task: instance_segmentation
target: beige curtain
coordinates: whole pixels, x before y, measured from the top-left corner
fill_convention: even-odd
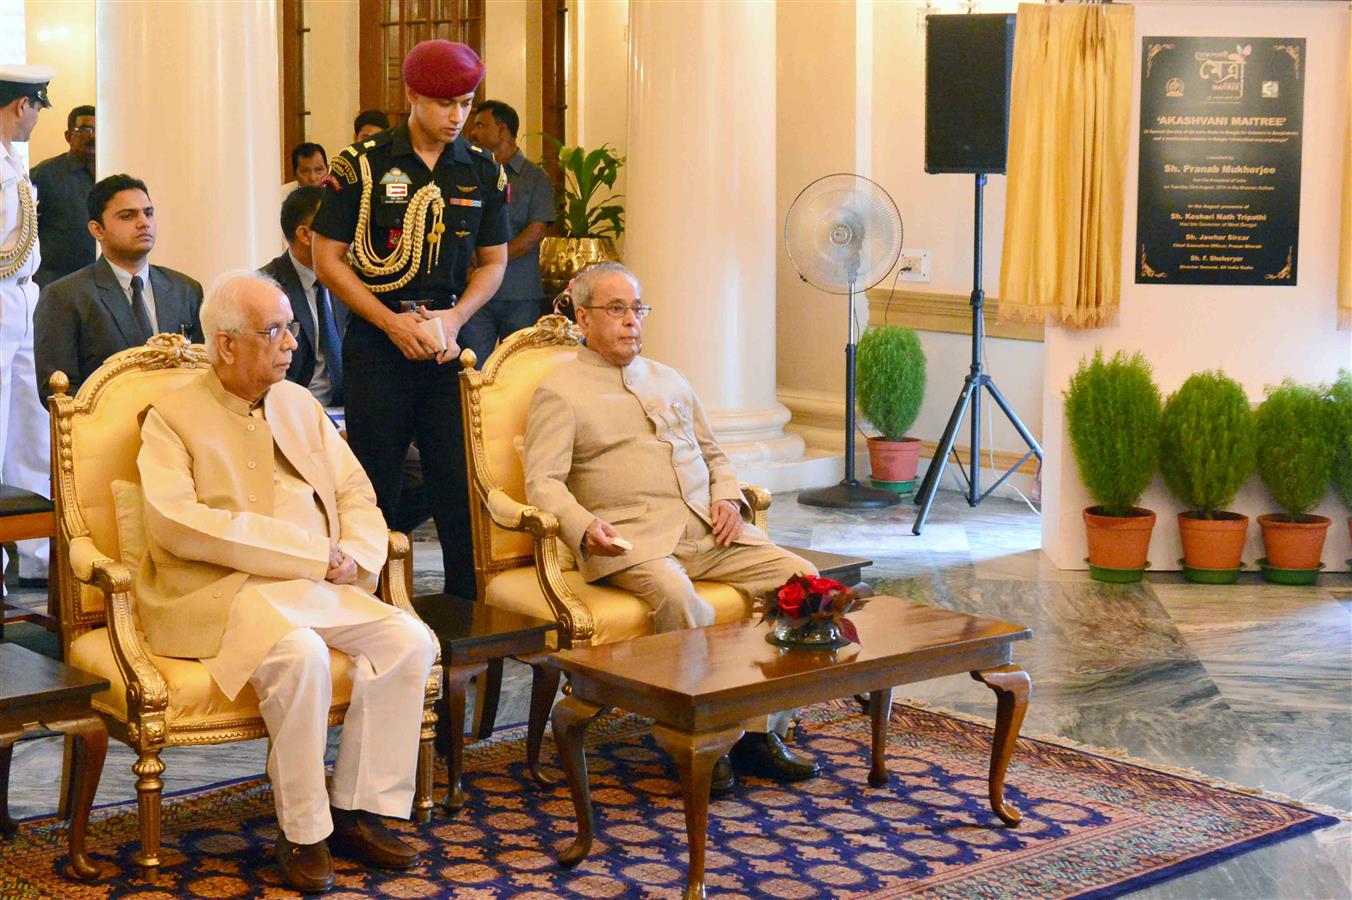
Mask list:
[[[1347,120],[1345,140],[1342,203],[1341,249],[1338,288],[1338,328],[1343,329],[1352,329],[1352,21],[1349,21],[1349,57],[1346,112]]]
[[[1072,328],[1097,328],[1114,322],[1119,304],[1123,215],[1130,127],[1135,10],[1129,4],[1019,5],[1013,65],[1006,210],[999,298],[1000,319],[1050,320]]]

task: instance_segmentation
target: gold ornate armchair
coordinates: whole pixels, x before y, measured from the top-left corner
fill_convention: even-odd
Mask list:
[[[558,641],[565,648],[625,640],[652,632],[652,608],[627,592],[611,586],[585,583],[558,537],[558,522],[553,515],[525,504],[523,469],[520,445],[533,392],[559,365],[574,356],[582,335],[563,315],[543,316],[534,327],[513,334],[492,353],[482,371],[475,371],[472,352],[462,353],[461,389],[470,487],[475,569],[479,596],[488,604],[559,622]],[[717,622],[735,621],[750,615],[750,604],[737,590],[723,583],[696,581],[697,592],[714,607]],[[764,529],[771,496],[763,488],[742,487],[755,524]]]
[[[144,345],[115,354],[83,384],[74,398],[66,394],[69,383],[63,372],[52,375],[52,459],[57,529],[54,572],[58,574],[62,651],[69,664],[108,679],[111,689],[93,698],[93,706],[106,720],[111,734],[134,749],[141,848],[135,859],[144,877],[153,880],[160,864],[162,749],[173,746],[229,743],[267,736],[255,693],[247,685],[233,702],[224,697],[200,661],[156,656],[149,651],[137,620],[133,568],[125,561],[140,557],[144,541],[138,489],[128,493],[124,482],[139,485],[136,457],[140,446],[138,414],[157,397],[187,382],[208,366],[203,348],[177,335],[160,334]],[[433,744],[436,717],[431,708],[439,693],[439,667],[428,680],[413,813],[421,822],[430,818]],[[413,614],[408,591],[411,576],[410,544],[405,535],[391,531],[389,556],[379,587],[381,599]],[[344,654],[333,652],[331,725],[342,721],[351,693],[352,660]]]

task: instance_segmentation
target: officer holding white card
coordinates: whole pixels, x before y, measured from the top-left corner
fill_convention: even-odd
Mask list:
[[[468,121],[484,67],[476,53],[465,45],[437,39],[417,44],[404,60],[403,73],[410,109],[408,122],[353,145],[333,157],[323,202],[313,221],[315,270],[323,283],[353,311],[343,342],[345,413],[350,446],[369,475],[386,521],[396,522],[403,461],[410,442],[416,438],[429,499],[442,548],[447,594],[476,597],[458,378],[459,329],[496,292],[505,270],[509,229],[506,209],[507,174],[488,152],[467,143],[459,134]],[[477,251],[478,266],[467,272]]]

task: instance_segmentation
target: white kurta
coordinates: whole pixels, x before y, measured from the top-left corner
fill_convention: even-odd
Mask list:
[[[385,618],[397,610],[372,595],[379,574],[361,567],[360,560],[384,560],[388,529],[375,506],[369,511],[344,514],[339,546],[359,562],[359,579],[355,585],[337,585],[324,581],[250,576],[232,602],[218,655],[201,660],[223,692],[233,700],[277,641],[296,629],[353,625]],[[182,443],[153,408],[143,421],[140,463],[146,502],[154,505],[158,513],[202,534],[204,540],[250,541],[244,517],[225,522],[195,515],[200,508],[194,492],[184,492],[183,485],[191,486],[192,473],[181,471]],[[325,545],[330,537],[327,518],[314,491],[274,444],[274,519],[292,525],[294,529],[269,529],[266,540],[272,549],[301,557],[317,553],[321,537]],[[336,474],[343,470],[338,447],[326,444],[325,460]],[[164,472],[166,479],[144,480],[146,471]],[[262,402],[252,408],[249,415],[264,418]]]

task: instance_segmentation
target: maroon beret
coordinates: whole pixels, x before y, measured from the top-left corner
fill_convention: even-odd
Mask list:
[[[486,68],[475,51],[465,44],[441,39],[420,42],[411,49],[402,64],[402,74],[405,84],[420,95],[440,99],[450,99],[473,92],[481,82]]]

